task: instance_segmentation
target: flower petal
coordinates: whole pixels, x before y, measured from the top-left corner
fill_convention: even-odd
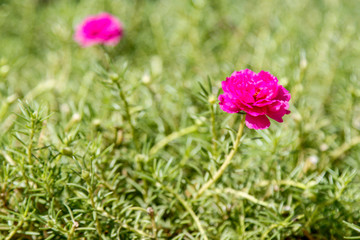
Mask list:
[[[286,90],[283,86],[279,85],[277,95],[275,98],[277,100],[287,101],[287,102],[291,99],[291,95],[288,90]]]
[[[282,117],[286,114],[288,114],[291,112],[288,110],[289,106],[288,102],[284,101],[277,101],[272,104],[268,106],[266,115],[275,120],[279,122],[283,122],[283,121]]]
[[[76,27],[76,31],[74,37],[75,41],[79,43],[83,47],[88,47],[92,45],[99,44],[110,45],[114,46],[119,42],[123,34],[123,28],[121,22],[114,16],[110,14],[106,13],[100,13],[100,14],[87,17],[81,24]]]
[[[267,113],[267,109],[266,107],[262,107],[252,106],[248,107],[244,105],[242,105],[241,110],[246,111],[244,112],[248,113],[253,116],[265,115]]]
[[[223,94],[219,96],[220,108],[224,111],[230,113],[236,113],[242,111],[247,112],[246,124],[249,128],[256,129],[267,129],[270,125],[269,117],[279,122],[283,122],[282,116],[290,113],[288,101],[290,100],[291,96],[289,92],[285,88],[278,84],[278,79],[268,72],[262,71],[255,73],[248,69],[237,71],[238,72],[233,72],[231,76],[226,78],[222,83]]]
[[[256,101],[253,105],[255,107],[263,107],[271,104],[277,100],[273,100],[264,99]]]
[[[274,99],[277,94],[279,85],[278,84],[278,79],[274,76],[269,73],[270,72],[261,71],[256,75],[255,79],[255,83],[256,87],[258,90],[258,94],[256,95],[256,99],[259,100],[263,99],[267,99],[269,100]]]
[[[253,80],[256,75],[256,73],[249,69],[245,69],[238,71],[234,71],[231,76],[238,76],[245,79],[245,80],[252,81],[253,81]]]
[[[227,95],[228,94],[222,94],[218,97],[220,108],[224,111],[230,113],[236,113],[241,111],[241,109],[236,103],[236,102],[231,100]]]
[[[252,116],[249,114],[247,114],[246,116],[245,123],[246,121],[246,126],[251,129],[260,130],[268,128],[270,126],[270,122],[268,118],[264,115],[256,116],[257,117]]]

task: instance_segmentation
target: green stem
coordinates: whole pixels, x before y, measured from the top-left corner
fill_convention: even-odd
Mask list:
[[[88,190],[89,192],[89,196],[91,203],[91,204],[94,210],[94,214],[96,223],[96,229],[98,233],[100,238],[102,238],[102,233],[101,226],[100,226],[96,210],[96,209],[93,193],[92,188],[89,184]]]
[[[212,140],[213,154],[216,159],[217,157],[217,138],[216,129],[215,114],[214,105],[212,104],[210,104],[211,116],[211,126],[212,136]]]
[[[115,81],[116,85],[119,91],[120,98],[121,98],[124,104],[125,108],[126,119],[128,122],[131,128],[131,132],[133,140],[135,144],[135,147],[138,148],[138,144],[135,131],[135,128],[133,124],[132,119],[128,102],[122,89],[119,82]]]
[[[220,178],[226,169],[229,165],[237,150],[240,143],[240,140],[242,136],[243,131],[245,124],[245,114],[242,118],[239,128],[233,148],[229,154],[226,158],[224,162],[218,170],[213,176],[213,177],[204,184],[198,192],[195,198],[199,198],[206,190]]]
[[[153,90],[149,84],[144,84],[148,90],[152,97],[152,98],[155,103],[155,107],[157,111],[157,113],[163,123],[164,127],[165,132],[168,126],[169,125],[166,119],[162,113],[162,109],[160,100],[157,96],[156,92]]]
[[[154,213],[154,211],[150,206],[147,210],[147,212],[151,219],[153,232],[153,236],[155,240],[157,240],[157,229]]]
[[[153,155],[157,153],[159,150],[165,146],[170,142],[180,137],[191,133],[196,131],[197,130],[199,126],[198,125],[195,125],[182,129],[167,136],[152,147],[149,152],[149,155]]]
[[[297,187],[297,188],[305,190],[314,186],[316,183],[315,181],[311,181],[305,184],[291,180],[281,180],[277,181],[275,180],[271,181],[267,180],[262,180],[264,181],[261,181],[255,186],[262,187],[266,186],[270,184],[277,185],[284,185],[288,186]]]
[[[32,153],[33,141],[34,135],[35,129],[34,131],[35,125],[35,121],[32,116],[31,123],[31,127],[30,138],[30,142],[27,149],[27,156],[29,165],[32,165]]]
[[[5,239],[6,240],[8,240],[13,239],[11,238],[15,235],[19,228],[21,228],[24,222],[24,219],[21,219],[21,220],[18,224],[10,233]]]
[[[20,221],[16,226],[9,234],[5,239],[5,240],[9,240],[13,239],[13,237],[16,233],[22,226],[24,224],[28,217],[28,213],[30,205],[30,200],[28,200],[26,208],[22,217]]]
[[[71,240],[73,239],[73,235],[75,231],[76,227],[76,226],[73,222],[73,224],[68,235],[68,238],[66,239]]]
[[[25,161],[26,161],[25,157],[22,157],[21,166],[21,172],[26,182],[27,187],[30,188],[30,186],[29,182],[30,182],[26,173],[25,168],[25,163],[26,165]]]
[[[138,234],[144,237],[149,238],[154,238],[154,237],[150,235],[139,229],[135,228],[134,228],[130,226],[125,223],[124,223],[120,220],[119,220],[114,216],[113,216],[108,213],[103,209],[101,208],[96,209],[101,212],[103,217],[109,218],[113,220],[121,225],[121,227]]]
[[[180,195],[175,192],[170,188],[162,185],[165,190],[166,190],[175,196],[177,199],[189,213],[194,220],[204,240],[208,240],[207,236],[206,235],[205,230],[204,230],[198,217],[192,209],[188,204]]]
[[[253,196],[245,192],[236,190],[230,188],[226,188],[221,190],[219,189],[217,189],[213,192],[218,194],[225,193],[231,194],[237,197],[243,198],[256,204],[261,205],[265,207],[270,208],[272,205],[263,201],[257,199]]]
[[[279,226],[279,224],[271,224],[273,225],[269,225],[271,226],[262,234],[261,239],[262,240],[266,239],[267,235],[275,228]]]
[[[360,144],[360,136],[356,136],[358,137],[354,137],[350,142],[347,142],[343,144],[338,148],[331,152],[329,155],[332,160],[334,160],[338,158],[343,154],[348,151],[355,146],[359,144]]]

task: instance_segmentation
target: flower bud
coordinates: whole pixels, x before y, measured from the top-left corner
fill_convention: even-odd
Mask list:
[[[51,228],[54,227],[54,221],[53,220],[49,220],[48,222],[47,220],[47,226]]]
[[[150,75],[146,73],[146,75],[145,73],[142,77],[142,82],[145,84],[149,84],[151,81]]]
[[[326,143],[322,143],[320,146],[320,150],[322,151],[326,151],[330,148],[329,147]]]
[[[10,67],[7,65],[3,65],[5,66],[1,66],[0,69],[0,76],[2,77],[6,77],[9,71],[10,71]]]
[[[293,113],[292,117],[295,121],[299,122],[302,121],[302,117],[300,113],[296,112],[294,113]]]
[[[215,104],[217,99],[216,98],[214,95],[210,95],[208,99],[208,102],[211,104]]]
[[[81,175],[81,176],[87,183],[90,179],[90,173],[88,171],[84,170],[82,170]]]
[[[148,207],[147,210],[148,215],[152,218],[154,217],[154,211],[152,207]]]
[[[163,70],[163,62],[161,58],[162,57],[157,56],[153,56],[150,61],[151,69],[152,74],[155,76],[157,76],[161,74]]]
[[[71,148],[67,147],[63,147],[65,148],[61,149],[61,154],[66,155],[64,156],[69,156],[69,157],[73,156],[73,152]]]
[[[95,119],[92,121],[92,125],[96,128],[99,128],[101,124],[101,120],[99,119]]]
[[[35,110],[32,114],[32,117],[36,119],[40,116],[39,115],[38,111]]]
[[[119,75],[116,73],[113,73],[109,74],[110,79],[114,82],[118,81],[119,79]]]
[[[7,96],[6,102],[9,104],[13,103],[14,101],[18,99],[18,95],[17,94],[14,94],[10,95],[8,98]]]
[[[71,120],[72,121],[75,123],[79,122],[81,119],[81,115],[78,113],[74,113]]]
[[[143,162],[147,160],[146,156],[143,154],[137,154],[135,157],[136,162]]]
[[[123,134],[123,130],[121,129],[117,129],[115,143],[116,145],[120,145],[123,141],[124,137]]]
[[[306,69],[307,65],[307,61],[306,58],[302,58],[300,61],[300,68],[301,70]]]
[[[195,119],[195,124],[199,126],[203,124],[206,120],[204,117],[200,117],[200,118]]]

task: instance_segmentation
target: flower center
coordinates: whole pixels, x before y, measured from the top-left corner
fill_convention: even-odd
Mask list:
[[[259,87],[259,90],[258,88],[253,96],[254,97],[255,97],[260,93],[261,89]]]

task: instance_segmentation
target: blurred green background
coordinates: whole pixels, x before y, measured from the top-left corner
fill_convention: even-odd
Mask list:
[[[247,131],[241,153],[219,185],[244,190],[264,200],[290,206],[292,219],[288,223],[282,211],[265,213],[259,208],[244,207],[246,202],[236,205],[237,199],[230,196],[220,203],[210,199],[193,203],[196,208],[235,205],[239,208],[235,216],[224,219],[224,210],[198,210],[211,239],[251,239],[263,236],[277,238],[337,239],[355,234],[342,220],[359,224],[359,177],[351,174],[352,183],[345,179],[351,171],[357,172],[360,166],[360,30],[360,2],[356,0],[255,0],[249,1],[221,0],[217,1],[191,0],[172,1],[168,0],[0,0],[0,140],[3,151],[19,147],[12,135],[17,129],[15,113],[19,113],[18,99],[43,106],[53,114],[48,121],[41,145],[48,144],[59,150],[67,146],[80,154],[88,152],[87,143],[102,138],[99,145],[107,147],[112,142],[115,129],[124,129],[124,145],[103,159],[96,171],[111,180],[112,175],[108,175],[110,159],[119,159],[122,171],[135,171],[151,172],[150,162],[138,169],[139,163],[134,160],[137,155],[129,146],[132,140],[124,117],[124,108],[115,90],[107,87],[103,82],[103,73],[109,74],[126,72],[120,81],[129,102],[144,155],[147,148],[172,133],[200,121],[206,122],[202,129],[190,136],[176,140],[159,154],[158,158],[171,163],[175,170],[163,181],[174,185],[181,174],[180,192],[194,191],[223,160],[210,158],[206,152],[211,148],[211,135],[209,125],[209,106],[198,98],[200,90],[199,82],[205,84],[209,76],[213,85],[212,94],[218,96],[221,82],[234,71],[249,68],[256,72],[263,70],[271,72],[291,93],[290,109],[292,113],[285,117],[282,124],[272,122],[270,129],[263,131]],[[105,11],[121,19],[125,29],[124,37],[116,47],[99,47],[81,48],[73,40],[74,29],[85,17]],[[170,228],[160,235],[172,238],[197,239],[196,230],[189,222],[176,222],[185,217],[171,207],[176,204],[164,201],[137,200],[146,198],[139,192],[125,198],[126,204],[147,206],[152,204],[162,206],[155,210],[171,208],[158,216],[159,224]],[[226,128],[237,128],[238,119],[217,109],[216,114],[220,146],[225,152],[231,139]],[[318,185],[313,192],[294,190],[291,185],[276,191],[277,185],[270,182],[291,179],[305,185],[314,180]],[[63,157],[55,167],[70,174],[66,182],[82,182],[71,175],[72,162]],[[118,183],[117,188],[130,188],[134,181],[138,183],[139,177],[129,173],[130,182]],[[56,197],[60,202],[68,197],[60,191]],[[0,160],[5,169],[7,163],[4,153]],[[73,139],[64,143],[60,136],[69,136]],[[82,205],[78,202],[71,205],[72,210]],[[157,198],[164,199],[166,194],[158,193]],[[98,239],[89,232],[88,239]],[[29,195],[25,191],[18,199]],[[294,218],[302,215],[298,223]],[[124,234],[125,238],[137,236]],[[21,181],[21,175],[13,178]]]
[[[93,71],[92,67],[101,52],[94,48],[86,49],[79,48],[72,39],[74,27],[88,15],[106,11],[118,16],[125,25],[125,37],[115,49],[111,49],[111,55],[115,67],[127,62],[131,69],[126,84],[136,85],[145,73],[150,74],[155,89],[168,104],[161,105],[165,115],[171,111],[175,103],[180,104],[179,109],[186,109],[193,104],[188,90],[197,87],[197,82],[210,76],[216,85],[233,71],[248,68],[255,71],[266,70],[272,72],[293,94],[293,106],[305,112],[300,112],[310,124],[320,124],[329,120],[328,127],[344,135],[350,135],[356,113],[353,101],[358,95],[358,67],[359,43],[358,28],[359,4],[355,1],[226,1],[207,2],[199,0],[195,1],[46,1],[10,1],[2,0],[0,7],[1,40],[0,38],[2,65],[8,66],[1,71],[6,72],[10,66],[8,75],[1,82],[1,93],[2,101],[8,96],[15,93],[22,97],[35,88],[50,87],[39,99],[46,100],[54,109],[60,103],[72,101],[78,102],[78,92],[84,84],[88,87],[92,97],[103,96],[102,91],[92,91],[96,88],[96,83],[86,80]],[[143,101],[135,95],[135,102]],[[170,114],[179,115],[181,111]]]

